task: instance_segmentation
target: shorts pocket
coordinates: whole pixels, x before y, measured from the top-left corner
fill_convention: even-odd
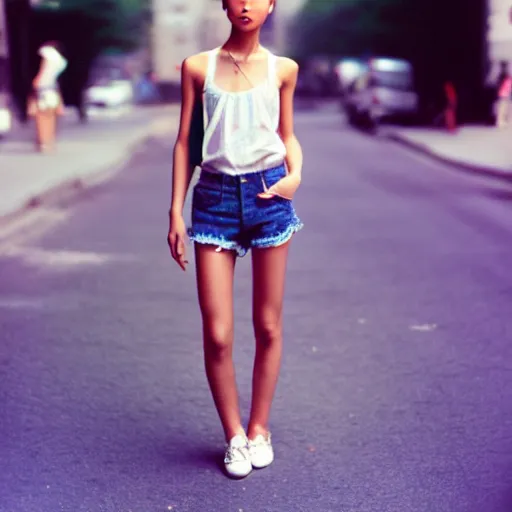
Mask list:
[[[262,192],[265,192],[287,175],[286,172],[283,176],[277,177],[274,176],[269,179],[262,176]],[[272,198],[266,198],[262,200],[271,202],[276,201],[292,203],[292,199],[276,194],[274,194]]]
[[[222,187],[213,187],[203,184],[199,181],[194,188],[193,195],[193,207],[201,209],[213,207],[219,205],[222,201]]]
[[[287,175],[286,171],[283,167],[282,171],[275,171],[268,173],[263,172],[261,175],[262,187],[262,191],[265,191],[265,187],[268,189],[274,185]]]
[[[286,170],[283,168],[282,172],[273,172],[266,175],[264,174],[261,175],[262,188],[262,192],[265,192],[287,175]],[[269,199],[265,199],[268,201],[277,200],[288,202],[291,202],[292,200],[288,198],[275,194],[273,198]]]

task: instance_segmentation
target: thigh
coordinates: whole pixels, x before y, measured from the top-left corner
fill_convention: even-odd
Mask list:
[[[192,209],[192,222],[188,231],[189,239],[197,244],[213,245],[226,250],[236,250],[241,257],[246,253],[246,249],[241,246],[240,227],[241,222],[240,203],[239,195],[234,187],[217,182],[218,177],[209,177],[207,173],[201,173],[200,179],[193,190]]]
[[[43,109],[38,109],[35,117],[36,121],[36,125],[39,137],[43,139],[46,139],[48,133],[49,119],[47,110]],[[40,142],[45,142],[45,140],[40,140]]]
[[[45,125],[46,126],[51,122],[52,114],[52,113],[51,109],[40,109],[37,116],[40,123]]]
[[[235,251],[217,251],[215,246],[204,244],[195,244],[195,255],[198,298],[204,325],[208,329],[231,329],[233,324],[233,285],[236,256]]]
[[[256,328],[264,328],[269,327],[281,321],[288,253],[290,241],[277,247],[265,248],[252,248],[252,255],[253,281],[253,316]]]

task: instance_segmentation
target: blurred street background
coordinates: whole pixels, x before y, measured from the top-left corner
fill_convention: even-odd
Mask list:
[[[180,65],[186,56],[221,44],[230,30],[219,0],[2,0],[0,15],[0,412],[0,512],[312,512],[510,512],[512,508],[512,268],[512,123],[497,123],[498,89],[512,59],[512,5],[506,0],[280,0],[262,35],[264,46],[298,60],[301,66],[296,101],[296,131],[305,153],[304,179],[295,204],[305,228],[292,242],[285,307],[285,356],[272,421],[276,450],[276,464],[237,483],[222,475],[222,434],[203,372],[200,317],[196,302],[192,247],[190,271],[183,275],[172,261],[166,243],[173,145],[178,121]],[[37,48],[49,39],[59,41],[70,64],[59,80],[66,108],[59,122],[57,151],[48,155],[34,151],[35,124],[27,114],[27,100],[39,63]],[[250,262],[246,257],[237,266],[235,348],[242,407],[248,411],[252,360]]]

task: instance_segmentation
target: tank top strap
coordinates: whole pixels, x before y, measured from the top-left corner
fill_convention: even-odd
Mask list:
[[[208,52],[208,58],[207,71],[205,79],[205,87],[214,80],[217,66],[217,61],[220,50],[220,48],[216,48]]]
[[[272,52],[268,51],[268,78],[269,84],[273,85],[277,85],[278,82],[277,77],[277,65],[278,57],[274,54]]]

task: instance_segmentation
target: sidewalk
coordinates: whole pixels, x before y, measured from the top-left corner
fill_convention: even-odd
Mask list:
[[[64,118],[61,123],[58,148],[55,154],[39,154],[34,151],[33,140],[34,125],[19,127],[9,138],[0,142],[0,219],[5,219],[31,206],[38,204],[46,196],[68,188],[84,187],[109,178],[129,159],[135,146],[149,136],[156,136],[172,132],[177,122],[178,106],[160,106],[136,109],[118,118],[100,117],[91,119],[86,125],[80,125],[74,116]]]
[[[445,131],[425,128],[387,127],[382,131],[383,135],[418,151],[433,157],[446,163],[453,164],[469,170],[512,178],[512,127],[501,129],[490,126],[464,126],[455,134],[451,134]]]

